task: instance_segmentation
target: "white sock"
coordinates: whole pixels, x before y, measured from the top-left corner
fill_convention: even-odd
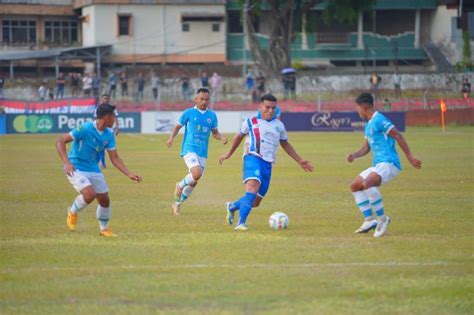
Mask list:
[[[97,219],[99,220],[99,224],[100,228],[101,231],[107,228],[111,215],[111,207],[103,207],[99,205],[98,204],[97,211]]]
[[[75,199],[69,210],[71,213],[76,214],[81,210],[87,206],[88,204],[85,202],[82,193],[75,198]]]
[[[194,188],[193,186],[185,186],[183,189],[180,200],[178,203],[178,204],[182,204],[190,195],[192,192]]]
[[[194,185],[196,183],[196,179],[195,181],[191,173],[189,173],[183,178],[184,179],[180,181],[179,186],[182,190],[185,186]]]
[[[379,190],[375,187],[372,187],[364,191],[367,193],[370,203],[377,216],[381,221],[385,220],[384,208],[382,198],[382,196]]]
[[[367,193],[364,191],[356,191],[358,192],[353,192],[353,195],[357,206],[361,212],[364,217],[365,222],[366,221],[373,220],[372,208],[371,207]]]

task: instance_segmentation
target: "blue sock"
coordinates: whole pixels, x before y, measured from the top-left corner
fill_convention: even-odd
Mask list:
[[[233,212],[237,210],[239,210],[240,206],[240,199],[232,202],[231,203],[229,207],[229,209],[232,213]]]
[[[248,216],[252,208],[253,203],[256,198],[256,194],[248,192],[246,192],[246,193],[239,201],[240,206],[239,211],[240,216],[238,224],[245,224]]]

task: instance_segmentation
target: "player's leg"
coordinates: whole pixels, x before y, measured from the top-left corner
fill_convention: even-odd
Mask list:
[[[252,208],[254,202],[257,196],[257,193],[260,187],[260,181],[256,179],[250,179],[245,182],[245,186],[246,192],[244,196],[240,198],[239,202],[240,206],[239,211],[239,220],[235,230],[240,230],[244,231],[248,229],[246,225],[246,221],[249,214]]]
[[[77,171],[71,176],[67,176],[68,180],[79,193],[68,210],[67,225],[70,231],[75,231],[77,223],[78,213],[83,209],[95,199],[96,193],[90,181],[86,175],[79,171]]]
[[[183,157],[186,164],[188,166],[189,172],[181,181],[176,184],[175,193],[175,197],[176,201],[172,206],[173,212],[176,216],[180,213],[179,209],[182,203],[189,198],[194,188],[197,184],[198,180],[202,177],[205,167],[206,159],[198,156],[194,153],[190,153]]]
[[[385,215],[385,212],[383,202],[382,195],[379,190],[378,187],[386,183],[398,175],[399,169],[393,165],[389,163],[380,163],[375,166],[374,171],[370,173],[367,177],[364,182],[364,190],[368,196],[372,207],[376,214],[377,218],[377,225],[375,230],[374,237],[380,237],[386,232],[387,228],[391,221],[389,217]]]
[[[109,195],[108,196],[109,189],[102,173],[97,173],[90,176],[90,179],[96,192],[96,197],[98,204],[96,212],[97,217],[101,236],[110,237],[116,236],[109,227],[109,222],[112,214]]]
[[[350,188],[355,200],[357,206],[361,212],[364,218],[364,222],[354,233],[366,233],[371,230],[375,228],[377,223],[373,215],[372,210],[368,196],[364,189],[365,178],[370,174],[372,167],[360,173],[351,184]]]

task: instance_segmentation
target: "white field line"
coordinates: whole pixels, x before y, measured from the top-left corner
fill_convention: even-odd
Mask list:
[[[417,267],[440,266],[457,265],[460,263],[452,263],[444,261],[420,262],[402,262],[391,261],[387,262],[363,262],[341,263],[299,263],[277,264],[267,264],[263,263],[255,264],[193,264],[171,265],[127,265],[109,266],[71,267],[3,267],[0,272],[6,274],[29,272],[64,271],[118,271],[122,270],[127,271],[145,271],[179,269],[187,269],[191,270],[196,269],[243,269],[258,268],[263,269],[286,268],[311,269],[334,268],[369,267],[391,267],[395,268],[404,267]]]

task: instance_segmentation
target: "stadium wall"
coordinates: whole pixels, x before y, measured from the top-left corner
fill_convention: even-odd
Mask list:
[[[419,110],[414,111],[406,111],[406,126],[439,126],[441,123],[441,114],[440,110],[433,110],[429,111]],[[448,110],[445,116],[446,124],[467,125],[474,125],[474,108],[466,108],[464,109]]]

